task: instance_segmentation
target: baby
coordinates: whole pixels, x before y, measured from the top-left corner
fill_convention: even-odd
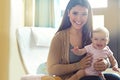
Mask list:
[[[111,64],[113,70],[119,72],[120,72],[118,69],[118,64],[116,60],[113,55],[113,53],[107,45],[109,42],[109,31],[104,27],[102,28],[95,28],[97,29],[93,30],[93,34],[91,39],[92,41],[92,43],[91,44],[84,47],[85,48],[80,49],[77,47],[73,47],[75,48],[71,50],[75,53],[74,54],[78,55],[82,55],[86,53],[90,53],[93,54],[93,60],[91,66],[85,69],[85,71],[84,69],[85,73],[84,76],[91,75],[91,76],[94,75],[99,76],[104,80],[106,80],[103,74],[101,73],[103,72],[97,71],[95,70],[93,66],[94,62],[95,62],[99,59],[106,59],[108,58]],[[79,70],[77,73],[79,73],[84,70]],[[74,79],[74,76],[72,76],[70,80]]]

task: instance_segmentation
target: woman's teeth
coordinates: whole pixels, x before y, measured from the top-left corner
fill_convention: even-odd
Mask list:
[[[80,22],[74,22],[79,25],[82,23]]]

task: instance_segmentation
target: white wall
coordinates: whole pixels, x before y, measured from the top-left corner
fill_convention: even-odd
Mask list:
[[[23,16],[23,10],[24,12],[23,7],[23,0],[11,0],[11,4],[10,2],[11,6],[11,11],[10,22],[11,20],[10,24],[11,22],[10,27],[10,57],[9,64],[10,62],[9,67],[9,80],[20,80],[20,78],[24,73],[24,71],[21,64],[18,52],[17,50],[16,37],[15,33],[16,29],[17,28],[22,26],[23,28],[23,21],[24,23]]]

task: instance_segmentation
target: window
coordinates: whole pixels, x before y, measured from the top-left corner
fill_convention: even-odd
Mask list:
[[[104,15],[94,15],[93,18],[93,28],[102,27],[104,26]]]
[[[92,8],[107,8],[108,6],[108,0],[88,0]]]

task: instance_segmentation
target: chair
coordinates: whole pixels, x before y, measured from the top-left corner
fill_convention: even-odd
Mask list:
[[[18,45],[18,49],[21,61],[24,69],[27,74],[47,74],[46,67],[46,62],[49,49],[50,43],[56,31],[56,29],[52,28],[36,27],[19,27],[16,31],[16,36]]]

